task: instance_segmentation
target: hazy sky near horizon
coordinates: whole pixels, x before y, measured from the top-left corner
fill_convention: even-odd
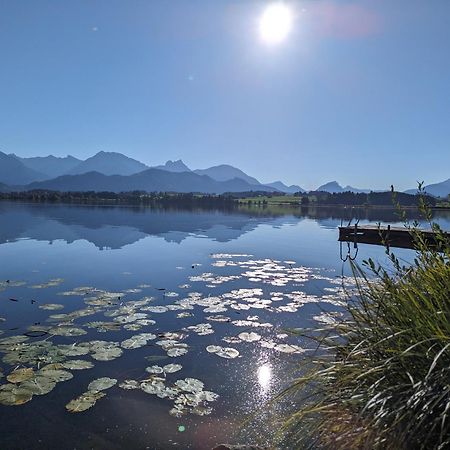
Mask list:
[[[151,165],[180,158],[193,169],[224,163],[235,165],[265,183],[279,179],[310,189],[330,180],[359,187],[382,189],[394,184],[399,189],[414,187],[417,179],[435,183],[450,177],[450,0],[334,0],[284,1],[294,14],[292,30],[284,42],[270,46],[259,37],[258,23],[265,6],[274,2],[225,0],[0,0],[0,151],[21,156],[47,155],[88,157],[100,150],[121,152]]]

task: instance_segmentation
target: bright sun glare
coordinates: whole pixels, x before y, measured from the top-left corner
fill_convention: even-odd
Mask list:
[[[267,390],[269,387],[271,382],[272,376],[272,370],[270,366],[271,365],[265,364],[258,368],[257,373],[258,382],[261,387],[263,390]]]
[[[291,10],[283,3],[273,3],[266,7],[260,19],[259,28],[261,38],[266,42],[270,44],[278,44],[285,40],[291,29],[293,19]]]

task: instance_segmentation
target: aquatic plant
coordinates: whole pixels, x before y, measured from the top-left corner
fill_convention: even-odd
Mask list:
[[[357,282],[357,294],[347,299],[345,316],[334,316],[319,330],[301,333],[319,343],[317,354],[306,361],[302,360],[303,373],[279,398],[296,399],[299,406],[284,423],[284,444],[289,448],[360,449],[443,449],[450,446],[450,243],[437,225],[430,223],[437,236],[434,243],[426,242],[415,223],[407,226],[415,241],[416,254],[413,263],[403,263],[387,248],[390,263],[384,268],[370,259],[360,267],[351,263]],[[426,207],[423,212],[429,217]]]

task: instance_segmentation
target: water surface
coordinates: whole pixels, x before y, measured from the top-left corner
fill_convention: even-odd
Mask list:
[[[357,216],[361,223],[398,223],[398,218],[391,210],[265,209],[230,211],[179,211],[118,207],[21,204],[0,203],[0,337],[2,388],[10,384],[6,378],[15,369],[33,368],[33,379],[47,370],[64,370],[73,378],[55,383],[53,390],[16,406],[0,405],[0,447],[7,449],[58,449],[181,448],[209,449],[222,442],[265,441],[267,428],[262,420],[242,426],[247,415],[257,411],[294,375],[311,344],[285,332],[292,327],[318,327],[328,311],[339,311],[342,298],[341,275],[349,275],[347,264],[342,262],[348,250],[337,242],[337,225]],[[65,406],[88,390],[89,382],[106,376],[117,381],[93,407],[83,412],[69,412]],[[107,341],[122,354],[105,362],[93,350],[96,341]],[[386,261],[383,247],[359,245],[357,261],[369,258]],[[82,370],[69,369],[72,360],[88,361],[93,367]],[[158,371],[171,363],[182,366],[177,372],[151,373],[145,370]],[[448,230],[449,216],[442,212],[435,217]],[[398,257],[411,260],[412,251],[397,250]],[[66,354],[69,346],[79,350],[79,355]],[[22,357],[32,348],[34,357]],[[46,309],[50,303],[60,309]],[[131,384],[139,389],[123,389]],[[44,349],[37,355],[37,345]]]

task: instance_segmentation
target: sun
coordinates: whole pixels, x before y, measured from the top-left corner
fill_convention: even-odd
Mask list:
[[[278,2],[280,3],[274,3],[267,6],[262,15],[259,22],[259,30],[261,39],[269,44],[278,44],[285,40],[291,30],[293,19],[292,11],[284,3]]]

